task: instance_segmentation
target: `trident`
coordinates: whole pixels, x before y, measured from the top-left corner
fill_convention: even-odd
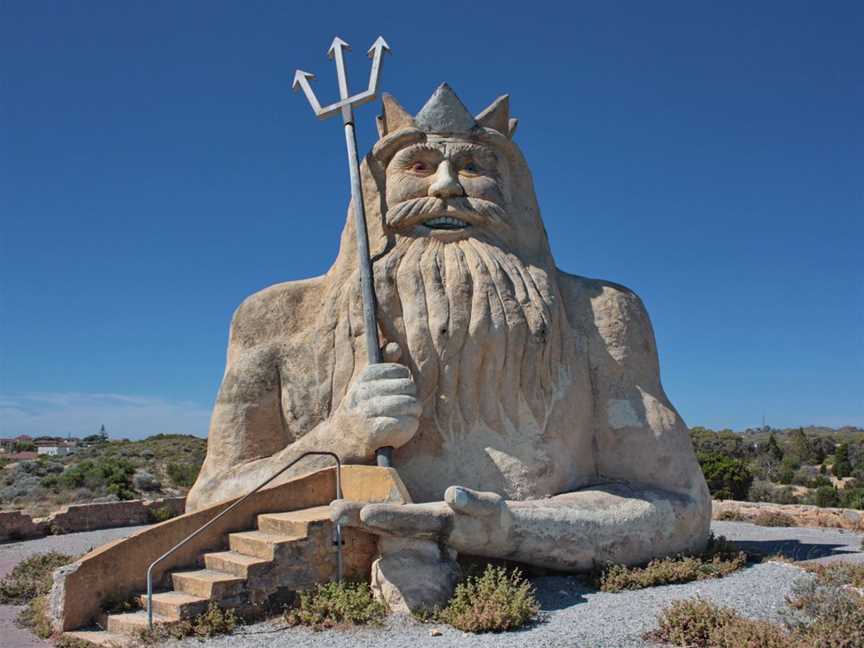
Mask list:
[[[292,87],[295,92],[301,88],[317,117],[323,120],[341,112],[344,126],[356,230],[358,256],[360,261],[360,276],[367,355],[369,365],[381,362],[375,307],[372,264],[370,255],[364,203],[360,178],[353,108],[374,100],[378,91],[383,53],[391,50],[383,37],[379,36],[368,51],[372,64],[368,90],[349,96],[343,51],[350,51],[350,46],[337,36],[333,40],[328,52],[328,58],[336,62],[340,100],[322,108],[309,82],[316,77],[312,74],[301,70],[296,71]],[[392,446],[376,450],[376,461],[379,466],[389,467],[392,463]]]

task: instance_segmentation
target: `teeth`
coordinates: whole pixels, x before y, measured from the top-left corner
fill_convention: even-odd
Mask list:
[[[461,227],[466,227],[468,224],[464,221],[460,219],[444,216],[446,217],[439,217],[425,221],[424,224],[428,227],[442,227],[446,228],[450,227],[454,228]]]

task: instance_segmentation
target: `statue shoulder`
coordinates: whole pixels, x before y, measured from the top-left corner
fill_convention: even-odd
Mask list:
[[[234,312],[231,324],[229,350],[237,351],[263,345],[281,338],[287,337],[308,327],[320,313],[325,291],[325,276],[281,283],[270,286],[247,297]]]
[[[642,357],[649,361],[657,357],[653,330],[647,312],[641,299],[634,291],[622,285],[609,281],[569,274],[559,270],[561,288],[571,321],[579,322],[580,328],[595,332],[602,340],[606,351],[616,360],[621,362],[628,358]]]

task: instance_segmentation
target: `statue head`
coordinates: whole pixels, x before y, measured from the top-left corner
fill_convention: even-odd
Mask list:
[[[379,139],[364,160],[361,172],[382,340],[398,342],[415,378],[424,407],[420,431],[413,444],[455,443],[478,430],[505,430],[518,424],[523,432],[533,428],[542,435],[546,413],[566,376],[561,372],[562,318],[555,269],[526,162],[512,140],[517,121],[510,118],[508,96],[502,96],[474,118],[446,83],[441,85],[413,118],[389,94],[383,97],[383,115],[378,118]],[[343,304],[334,335],[344,330],[344,351],[336,341],[334,384],[337,394],[343,392],[359,363],[355,361],[359,346],[346,342],[360,333],[358,268],[352,209],[343,235],[339,256],[331,271],[334,303]]]
[[[443,242],[451,242],[474,237],[498,244],[515,253],[537,260],[548,253],[548,245],[525,161],[512,140],[518,121],[509,117],[509,99],[507,94],[499,98],[474,118],[448,85],[442,83],[414,118],[390,95],[383,96],[383,113],[377,120],[379,138],[367,163],[376,167],[384,185],[379,191],[384,209],[382,223],[385,232],[398,237],[427,237]]]

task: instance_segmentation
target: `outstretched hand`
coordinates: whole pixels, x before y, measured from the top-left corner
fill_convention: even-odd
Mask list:
[[[366,504],[339,500],[331,504],[331,519],[378,534],[441,541],[461,552],[487,553],[491,551],[501,554],[509,553],[511,542],[512,515],[505,500],[497,493],[477,491],[459,486],[451,486],[446,490],[443,502],[416,504]]]

